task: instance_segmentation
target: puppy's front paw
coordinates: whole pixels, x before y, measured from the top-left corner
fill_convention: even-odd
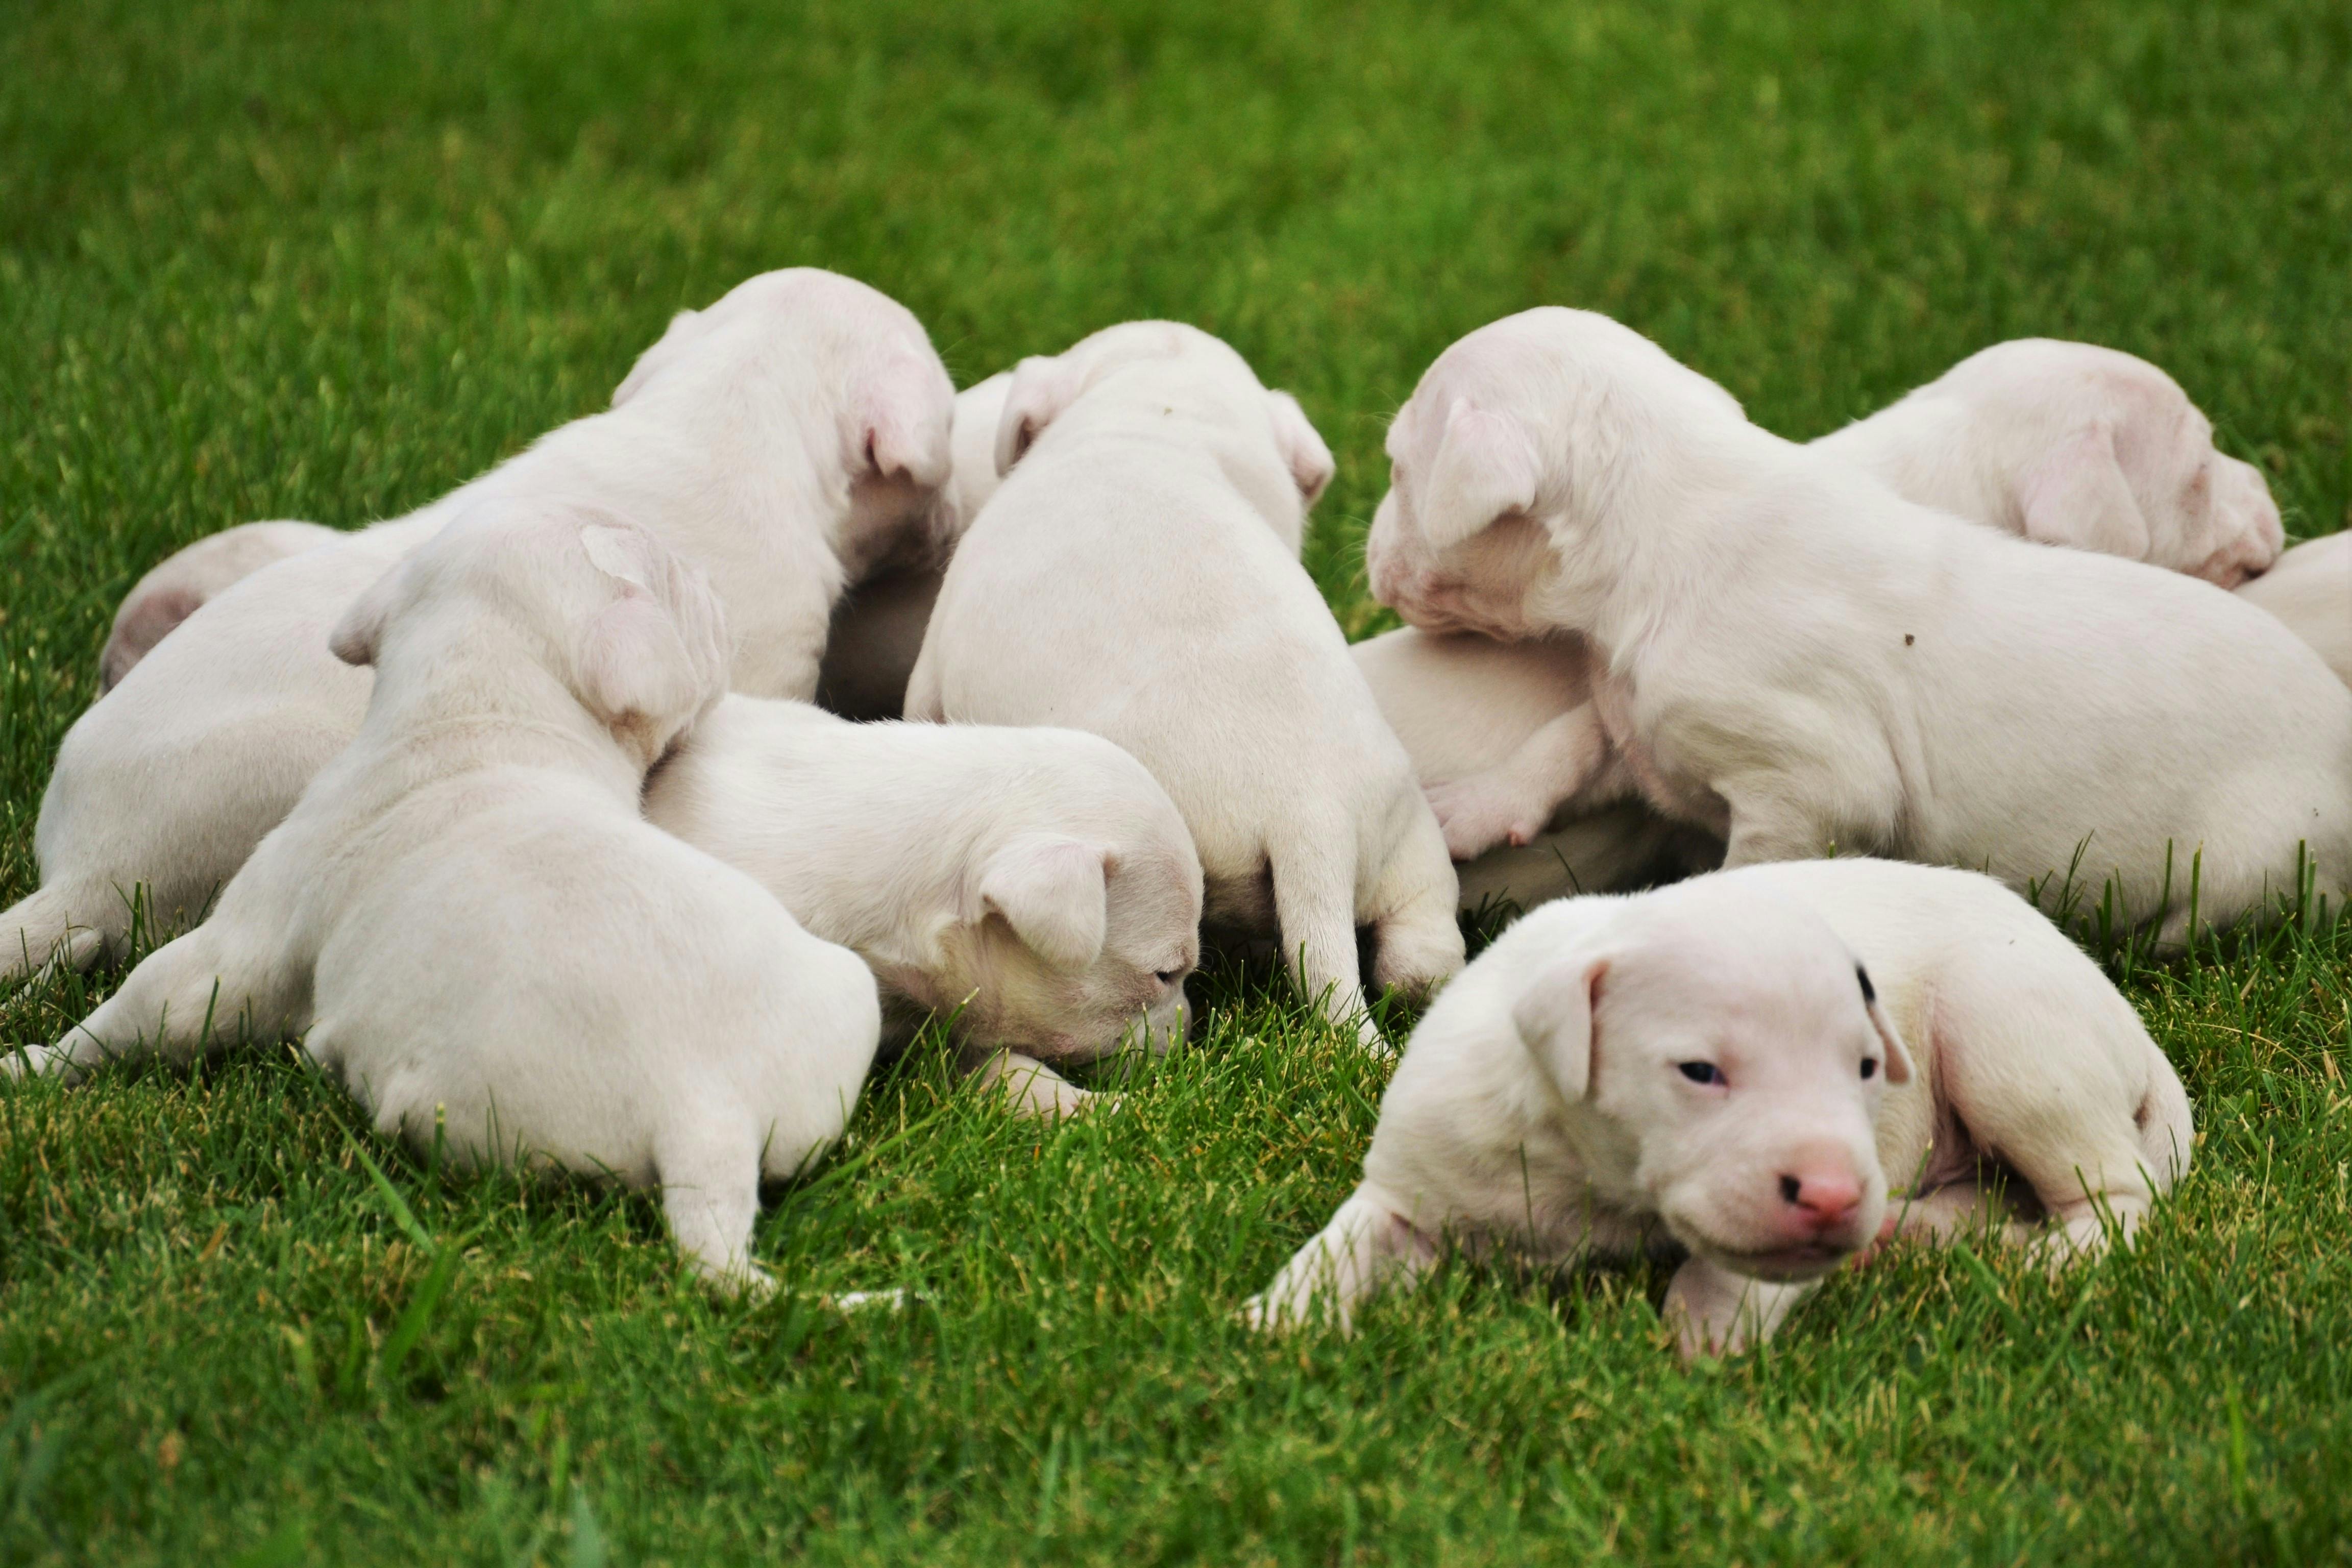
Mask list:
[[[1505,843],[1517,847],[1528,844],[1541,832],[1549,815],[1545,803],[1520,797],[1504,780],[1489,773],[1426,786],[1423,791],[1440,824],[1451,858],[1457,862],[1467,862]]]
[[[54,1047],[44,1046],[26,1046],[9,1048],[5,1056],[0,1056],[0,1078],[19,1079],[56,1076],[70,1079],[72,1064],[70,1057]]]

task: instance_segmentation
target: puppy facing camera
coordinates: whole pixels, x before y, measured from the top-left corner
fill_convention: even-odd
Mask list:
[[[1365,1296],[1423,1274],[1448,1240],[1475,1251],[1502,1247],[1546,1267],[1640,1253],[1661,1231],[1689,1254],[1669,1287],[1664,1310],[1685,1356],[1735,1353],[1769,1337],[1808,1289],[1883,1234],[1945,1237],[1984,1218],[1982,1169],[1997,1161],[2031,1190],[2031,1209],[2004,1220],[2011,1239],[2043,1246],[2060,1265],[2130,1235],[2187,1168],[2195,1130],[2179,1079],[2105,976],[2029,904],[1981,875],[1877,860],[1840,858],[1723,871],[1644,895],[1566,900],[1539,908],[1502,936],[1446,990],[1422,1022],[1386,1094],[1360,1187],[1246,1310],[1254,1325],[1286,1329],[1325,1315],[1345,1329]]]

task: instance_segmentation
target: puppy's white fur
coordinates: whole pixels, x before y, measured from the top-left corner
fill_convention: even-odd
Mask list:
[[[0,917],[0,979],[58,953],[85,965],[130,930],[133,885],[145,884],[151,913],[164,922],[194,917],[354,731],[370,691],[368,674],[339,665],[326,650],[327,633],[361,591],[462,509],[485,500],[583,496],[621,510],[709,570],[732,614],[732,684],[753,694],[811,697],[832,607],[845,585],[894,561],[929,561],[939,549],[937,494],[948,478],[951,388],[919,323],[901,307],[862,284],[825,272],[799,268],[749,279],[707,310],[682,313],[620,384],[609,412],[573,421],[439,502],[254,573],[194,614],[68,731],[48,785],[34,839],[43,888]]]
[[[1595,708],[1611,744],[1654,807],[1727,838],[1727,865],[1853,850],[1988,868],[2015,888],[2068,878],[2095,900],[2112,884],[2121,917],[2180,939],[2191,916],[2229,921],[2293,890],[2305,850],[2336,908],[2352,875],[2352,697],[2304,643],[2235,597],[2139,563],[2039,547],[1905,501],[1856,468],[1758,430],[1727,395],[1623,327],[1587,312],[1539,309],[1479,330],[1442,355],[1389,432],[1395,478],[1367,546],[1375,593],[1423,626],[1511,637],[1578,633],[1595,649]],[[1588,781],[1561,777],[1559,799]]]
[[[1666,820],[1640,802],[1634,782],[1605,759],[1606,742],[1591,702],[1589,661],[1578,644],[1550,639],[1503,642],[1471,634],[1437,635],[1405,626],[1353,646],[1355,660],[1425,788],[1458,866],[1461,908],[1474,915],[1503,903],[1524,909],[1570,893],[1614,890],[1706,869],[1720,860],[1722,846],[1702,831]],[[1589,779],[1567,799],[1553,799],[1561,779]]]
[[[2216,449],[2210,421],[2162,369],[2131,355],[2085,343],[2031,338],[1983,349],[1885,409],[1812,443],[1814,449],[1862,468],[1906,499],[2037,541],[2139,560],[2232,587],[2276,561],[2284,542],[2279,510],[2259,469]]]
[[[119,608],[100,659],[101,690],[110,690],[163,637],[209,599],[265,565],[344,538],[338,531],[305,521],[271,520],[227,528],[183,548],[146,573],[134,585]]]
[[[760,1179],[789,1175],[840,1133],[876,1050],[880,1017],[873,980],[853,953],[809,936],[752,880],[642,821],[636,801],[647,767],[723,689],[729,664],[722,613],[706,581],[647,533],[590,510],[490,500],[470,509],[354,602],[332,634],[338,656],[379,670],[362,730],[229,883],[212,919],[147,958],[111,997],[59,1043],[17,1059],[29,1070],[79,1073],[109,1056],[184,1058],[238,1033],[293,1040],[349,1086],[383,1131],[429,1143],[440,1130],[467,1161],[539,1160],[661,1187],[677,1244],[705,1274],[745,1279]]]
[[[2188,1167],[2194,1134],[2189,1101],[2170,1065],[2101,971],[2017,896],[1973,872],[1841,858],[1717,872],[1650,894],[1553,902],[1517,923],[1444,991],[1415,1032],[1383,1101],[1360,1186],[1248,1308],[1255,1323],[1282,1328],[1327,1311],[1343,1325],[1368,1292],[1422,1272],[1448,1237],[1475,1250],[1503,1247],[1549,1265],[1641,1250],[1660,1230],[1691,1254],[1670,1286],[1665,1308],[1685,1353],[1734,1352],[1767,1336],[1812,1282],[1885,1232],[1941,1237],[1990,1216],[2017,1238],[2041,1235],[2060,1262],[2102,1247],[2111,1221],[2127,1236]],[[1979,1184],[1980,1163],[1999,1158],[2031,1192],[2004,1212]]]
[[[1206,916],[1213,924],[1259,932],[1275,930],[1303,988],[1377,1040],[1364,1008],[1354,939],[1359,922],[1376,928],[1376,983],[1420,991],[1458,969],[1464,950],[1454,919],[1455,884],[1440,834],[1404,756],[1349,658],[1343,637],[1297,558],[1305,514],[1333,472],[1328,452],[1291,398],[1267,391],[1232,349],[1193,328],[1140,321],[1100,331],[1057,358],[1024,361],[1007,395],[996,454],[1004,479],[952,559],[908,692],[909,718],[1065,725],[1103,734],[1132,752],[1169,789],[1192,834],[1206,874]]]
[[[2347,686],[2352,686],[2352,532],[2342,532],[2305,542],[2285,552],[2270,571],[2238,588],[2239,595],[2270,613],[2309,645]]]
[[[1161,1050],[1184,1033],[1183,981],[1198,962],[1202,871],[1175,805],[1139,763],[1099,736],[1060,729],[850,722],[803,704],[730,696],[702,720],[649,780],[644,801],[648,820],[759,879],[814,934],[855,949],[878,977],[900,1041],[929,1012],[951,1018],[971,1066],[1019,1079],[1028,1107],[1057,1112],[1077,1109],[1087,1098],[1051,1071],[1051,1064],[1086,1063],[1129,1045]]]
[[[2270,565],[2282,540],[2277,509],[2259,471],[2213,449],[2210,424],[2164,372],[2134,357],[2088,344],[2022,339],[1988,348],[1885,409],[1811,445],[1875,475],[1907,500],[2039,542],[2103,551],[2230,584]],[[1472,636],[1433,642],[1411,627],[1358,646],[1359,663],[1413,758],[1461,869],[1465,907],[1498,898],[1525,906],[1574,890],[1605,890],[1655,875],[1662,832],[1654,815],[1632,803],[1591,809],[1597,784],[1580,791],[1580,803],[1554,799],[1569,749],[1598,721],[1567,717],[1590,694],[1584,648],[1572,639],[1506,646]],[[1708,857],[1703,839],[1685,837],[1677,858]],[[2336,617],[2352,643],[2352,606]],[[2298,605],[2288,624],[2319,619]]]
[[[906,690],[943,576],[944,557],[939,565],[896,572],[852,589],[836,607],[821,668],[817,701],[830,711],[856,720],[893,719],[903,714]],[[994,461],[995,436],[1012,374],[1003,372],[957,395],[954,409],[951,477],[942,497],[941,549],[950,554],[1000,481]]]

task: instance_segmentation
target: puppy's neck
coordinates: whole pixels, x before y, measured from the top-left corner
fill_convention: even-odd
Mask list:
[[[442,634],[412,627],[382,664],[362,731],[384,751],[403,756],[417,773],[440,777],[506,765],[546,767],[591,776],[634,803],[648,762],[634,756],[544,664],[542,651],[509,631],[476,626]]]

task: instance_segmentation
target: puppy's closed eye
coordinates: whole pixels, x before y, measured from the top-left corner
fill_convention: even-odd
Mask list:
[[[1876,1003],[1876,995],[1874,988],[1865,968],[1857,964],[1856,973],[1864,1000],[1866,1005]]]
[[[1721,1070],[1715,1063],[1694,1060],[1676,1064],[1677,1069],[1685,1079],[1694,1083],[1704,1085],[1720,1084],[1725,1080]]]

